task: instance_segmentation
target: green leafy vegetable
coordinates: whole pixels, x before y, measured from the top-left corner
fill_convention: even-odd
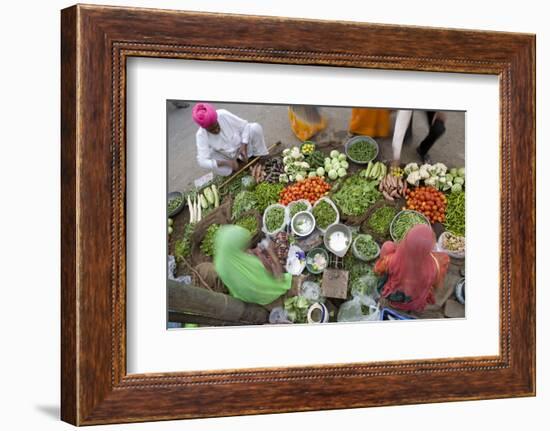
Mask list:
[[[240,226],[248,230],[253,237],[257,232],[259,227],[258,224],[258,220],[255,216],[251,215],[245,217],[243,217],[236,222],[236,225]]]
[[[213,256],[214,252],[214,242],[215,236],[220,226],[219,224],[211,224],[208,228],[204,237],[201,243],[200,248],[203,253],[208,256]]]
[[[357,253],[365,259],[371,259],[375,257],[379,250],[377,243],[373,239],[371,235],[359,235],[355,241],[355,249]]]
[[[386,236],[388,235],[391,223],[397,212],[397,208],[390,206],[382,206],[374,211],[370,217],[367,223],[368,227],[377,234]]]
[[[315,218],[317,226],[322,229],[325,229],[336,221],[337,215],[335,210],[329,202],[323,200],[314,207],[312,212]]]
[[[369,180],[358,175],[353,175],[345,180],[336,192],[331,197],[341,210],[343,214],[351,216],[358,216],[364,214],[366,210],[380,198],[382,194],[377,190],[378,182]]]
[[[364,140],[359,140],[350,145],[348,149],[348,156],[353,160],[360,162],[368,162],[372,160],[376,157],[376,148],[374,144],[368,141]]]
[[[189,223],[185,226],[182,238],[178,240],[175,244],[174,249],[174,255],[177,261],[181,261],[183,257],[184,259],[190,255],[191,245],[190,238],[194,231],[195,227],[195,223]]]
[[[284,189],[284,185],[279,183],[270,183],[264,182],[258,185],[257,185],[254,191],[255,197],[257,204],[257,209],[261,212],[259,213],[263,213],[268,206],[278,202],[280,193]]]
[[[294,202],[296,203],[292,203],[291,202],[289,212],[291,220],[293,216],[299,212],[308,210],[308,205],[304,202]]]
[[[256,197],[255,193],[247,190],[243,190],[236,195],[233,203],[232,212],[232,220],[238,219],[243,213],[252,209],[256,208],[257,204]]]
[[[280,228],[284,221],[285,210],[284,207],[278,206],[270,209],[267,213],[265,217],[266,228],[269,233],[273,232]]]
[[[183,200],[184,199],[180,196],[178,196],[171,198],[168,202],[168,212],[171,213],[175,210],[182,204]]]

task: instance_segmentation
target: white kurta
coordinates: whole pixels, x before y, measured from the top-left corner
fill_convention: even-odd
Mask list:
[[[200,127],[196,134],[197,156],[197,162],[203,168],[210,169],[219,175],[230,175],[232,171],[229,167],[225,166],[219,167],[216,160],[233,160],[237,158],[240,147],[243,143],[247,145],[247,153],[248,157],[268,155],[262,128],[258,123],[250,123],[245,120],[240,118],[224,109],[219,109],[217,112],[220,129],[220,134],[214,134],[210,133],[205,129]]]

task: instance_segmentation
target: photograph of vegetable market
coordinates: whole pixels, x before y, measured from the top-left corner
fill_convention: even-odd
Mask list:
[[[349,107],[252,104],[204,101],[167,100],[167,327],[183,329],[243,325],[280,325],[465,318],[465,112]]]

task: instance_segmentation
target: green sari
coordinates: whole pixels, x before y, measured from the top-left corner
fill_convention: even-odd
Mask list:
[[[275,278],[264,266],[258,257],[246,252],[247,247],[250,240],[250,234],[246,229],[233,225],[224,225],[218,231],[215,238],[214,264],[216,272],[229,291],[232,296],[246,302],[264,305],[271,303],[289,290],[291,286],[292,276],[285,272],[281,278]]]

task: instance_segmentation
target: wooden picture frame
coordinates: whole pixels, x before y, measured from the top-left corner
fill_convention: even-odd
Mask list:
[[[346,408],[535,395],[535,35],[264,17],[79,5],[61,11],[62,203],[62,323],[61,416],[64,421],[78,425]],[[401,70],[453,72],[498,75],[500,84],[501,219],[500,224],[500,354],[493,357],[468,357],[299,367],[126,375],[125,279],[125,124],[126,59],[132,56],[330,66]]]

